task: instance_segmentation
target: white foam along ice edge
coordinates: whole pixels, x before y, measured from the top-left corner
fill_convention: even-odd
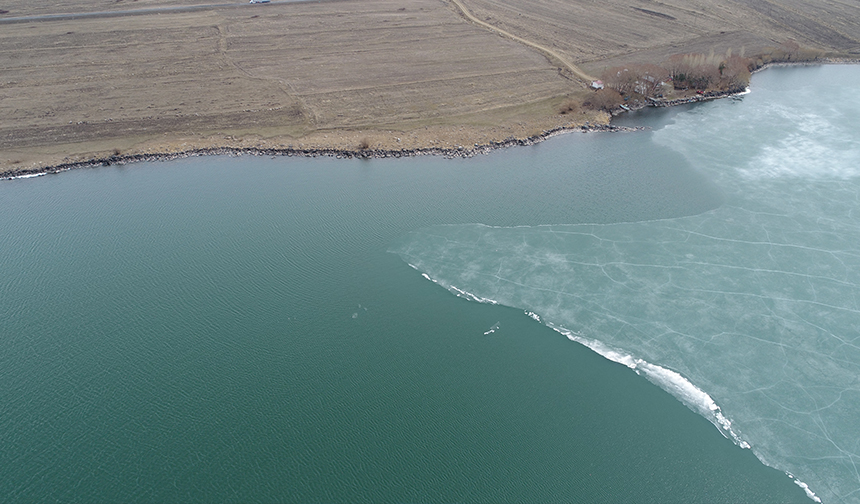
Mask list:
[[[457,295],[472,301],[483,303],[495,305],[499,303],[493,299],[481,297],[466,291],[453,286],[449,286],[448,288]]]
[[[25,179],[38,177],[46,175],[46,173],[42,172],[38,173],[19,175],[8,177],[4,179],[0,179],[1,180],[8,180]]]
[[[714,424],[725,436],[733,441],[739,446],[746,449],[750,448],[749,443],[743,440],[732,428],[731,421],[723,415],[721,409],[711,397],[677,372],[651,363],[609,346],[597,340],[585,338],[581,334],[542,320],[537,313],[527,310],[525,314],[536,321],[541,322],[570,339],[585,346],[611,361],[625,365],[667,391],[692,410],[702,415]],[[426,273],[422,273],[423,277],[444,287],[456,295],[474,301],[490,304],[499,304],[495,300],[475,295],[452,285],[446,285],[432,278]],[[415,265],[408,265],[418,270]]]
[[[692,410],[702,415],[710,421],[719,429],[721,433],[741,447],[746,449],[750,448],[749,443],[743,440],[732,428],[731,421],[723,415],[721,409],[711,397],[677,372],[651,363],[609,346],[599,341],[586,338],[579,333],[551,323],[546,323],[549,327],[564,335],[569,339],[584,345],[607,359],[624,365],[645,377],[671,394]]]
[[[596,340],[585,338],[582,334],[542,320],[539,314],[525,309],[525,314],[537,322],[542,323],[573,341],[581,344],[609,360],[626,366],[668,392],[690,409],[708,419],[726,437],[743,449],[750,449],[751,445],[740,436],[732,427],[732,423],[723,413],[711,396],[697,387],[679,373],[636,357]],[[421,272],[422,277],[444,287],[459,297],[487,304],[499,304],[494,300],[478,296],[453,286],[442,284],[425,273]],[[787,476],[797,485],[803,489],[808,497],[815,502],[821,503],[821,499],[803,482],[790,473],[786,472]],[[407,263],[413,269],[420,271],[417,266]]]
[[[481,297],[453,286],[441,284],[436,280],[432,278],[426,273],[422,272],[421,276],[434,283],[441,285],[458,296],[476,302],[496,305],[498,302],[492,299]],[[417,271],[420,271],[418,267],[410,263],[406,263],[411,267]]]
[[[670,393],[693,411],[698,413],[715,425],[722,434],[744,449],[750,449],[751,445],[740,436],[732,427],[731,421],[726,417],[711,396],[697,387],[679,373],[635,357],[622,351],[612,348],[599,341],[586,338],[580,333],[546,322],[547,326],[562,334],[571,340],[584,345],[607,359],[624,365]],[[793,482],[803,489],[808,497],[815,502],[821,503],[821,499],[803,482],[790,473],[786,473]]]
[[[805,491],[806,495],[816,503],[822,503],[821,499],[811,490],[807,484],[797,479],[794,475],[790,473],[786,473],[794,482],[797,485]]]

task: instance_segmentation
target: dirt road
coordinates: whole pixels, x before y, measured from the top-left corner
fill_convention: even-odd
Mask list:
[[[552,60],[559,62],[564,67],[585,83],[586,85],[597,79],[584,72],[566,58],[549,48],[522,38],[483,21],[475,17],[464,5],[460,0],[452,0],[453,3],[468,20],[480,26],[487,28],[496,33],[538,50],[546,55]]]
[[[4,24],[0,34],[0,172],[29,168],[35,163],[74,161],[113,153],[161,152],[223,146],[262,146],[354,149],[365,142],[373,148],[409,149],[420,147],[451,148],[531,136],[573,122],[598,121],[586,113],[558,113],[571,93],[587,92],[562,75],[542,51],[464,20],[445,0],[337,0],[232,4],[222,8],[216,0],[203,9],[200,0],[137,0],[135,12],[145,9],[150,15],[127,14],[115,4],[96,7],[95,0],[63,0],[52,10],[21,0],[10,0],[8,17],[86,13],[68,18]]]
[[[171,13],[183,13],[231,8],[258,8],[264,5],[312,2],[320,0],[276,0],[276,1],[253,5],[243,1],[228,3],[191,5],[171,5],[136,9],[82,12],[56,13],[0,18],[0,24],[6,24],[45,21],[64,21],[94,18],[121,17],[154,14]]]

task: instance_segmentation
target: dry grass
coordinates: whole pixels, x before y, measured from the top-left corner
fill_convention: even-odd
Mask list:
[[[737,55],[743,47],[747,55],[753,55],[792,38],[805,47],[860,57],[860,3],[829,0],[785,0],[778,3],[768,0],[503,0],[464,0],[477,16],[520,36],[554,48],[567,55],[583,69],[599,75],[603,69],[628,63],[660,63],[675,53],[725,53],[731,47]]]
[[[53,0],[49,2],[34,2],[23,0],[5,0],[2,9],[9,12],[2,17],[14,17],[49,14],[71,13],[106,12],[170,6],[191,6],[208,3],[204,0],[76,0]],[[247,2],[236,2],[241,5]],[[211,2],[215,4],[224,2]]]
[[[563,74],[539,51],[464,20],[447,0],[331,0],[309,3],[246,5],[242,2],[230,7],[169,13],[0,24],[0,172],[40,161],[50,163],[120,150],[127,153],[220,145],[245,146],[252,144],[354,147],[362,140],[390,148],[468,144],[528,135],[566,123],[606,120],[571,105],[585,100],[587,90]],[[674,53],[744,51],[748,56],[791,37],[805,47],[849,54],[860,53],[860,5],[832,0],[788,0],[777,5],[765,0],[603,0],[462,0],[476,16],[515,35],[553,49],[597,76],[604,68],[635,61],[661,62]],[[61,0],[49,3],[6,0],[0,18],[67,12],[88,12],[199,4],[201,0]]]
[[[454,117],[496,116],[498,111],[534,103],[569,92],[572,85],[543,56],[526,47],[469,24],[438,0],[350,0],[301,4],[276,4],[154,15],[5,24],[0,32],[0,171],[18,153],[62,144],[82,155],[97,148],[135,150],[134,145],[152,145],[168,137],[220,143],[251,137],[295,139],[316,131],[401,128],[419,128],[441,124]],[[114,5],[66,1],[59,10],[72,11],[106,10]],[[46,7],[14,0],[6,17],[44,11]]]

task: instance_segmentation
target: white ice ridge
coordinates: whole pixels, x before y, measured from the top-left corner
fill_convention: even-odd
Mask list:
[[[822,503],[821,499],[811,490],[807,484],[799,480],[793,475],[790,473],[786,473],[794,482],[798,486],[803,489],[807,496],[812,500],[817,503]]]
[[[712,397],[685,378],[681,374],[661,366],[653,364],[622,351],[611,347],[599,341],[586,338],[582,334],[551,323],[546,324],[569,339],[587,347],[609,360],[622,364],[635,371],[671,394],[692,410],[706,418],[714,424],[723,435],[730,439],[742,448],[749,449],[750,445],[739,436],[732,428],[731,421],[723,415],[721,408],[715,402]]]
[[[421,276],[427,280],[432,281],[430,282],[438,283],[438,282],[430,277],[427,273],[423,272],[421,272]],[[409,266],[417,271],[421,270],[415,265],[407,262],[408,266]]]
[[[447,289],[452,292],[459,297],[465,298],[465,299],[481,303],[497,305],[499,303],[491,298],[487,298],[476,295],[462,289],[460,289],[455,286],[442,284],[437,280],[431,279],[435,283],[442,285]]]
[[[434,283],[441,285],[451,292],[458,296],[471,301],[488,304],[498,304],[498,302],[492,299],[479,296],[454,286],[441,283],[436,279],[433,278],[426,273],[422,272],[420,276]],[[418,267],[410,263],[406,263],[412,268],[420,271]]]
[[[46,173],[35,173],[31,174],[27,174],[14,176],[10,177],[6,177],[5,180],[25,179],[38,177],[46,175]],[[0,180],[4,180],[5,179],[0,179]]]

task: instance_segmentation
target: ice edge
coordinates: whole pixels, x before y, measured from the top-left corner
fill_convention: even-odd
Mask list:
[[[536,321],[545,325],[573,341],[581,344],[609,360],[626,366],[668,392],[690,409],[708,419],[726,437],[743,449],[751,449],[751,445],[732,429],[730,420],[722,414],[721,409],[709,394],[700,389],[680,374],[667,368],[653,364],[611,347],[599,341],[586,338],[580,333],[545,321],[536,312],[525,310],[526,315]],[[422,271],[421,276],[430,281],[442,286],[459,297],[482,303],[497,305],[498,301],[473,294],[452,285],[445,285]],[[817,503],[822,503],[821,499],[803,482],[787,471],[787,476],[806,493],[807,497]],[[416,265],[406,263],[414,269],[420,271]]]

